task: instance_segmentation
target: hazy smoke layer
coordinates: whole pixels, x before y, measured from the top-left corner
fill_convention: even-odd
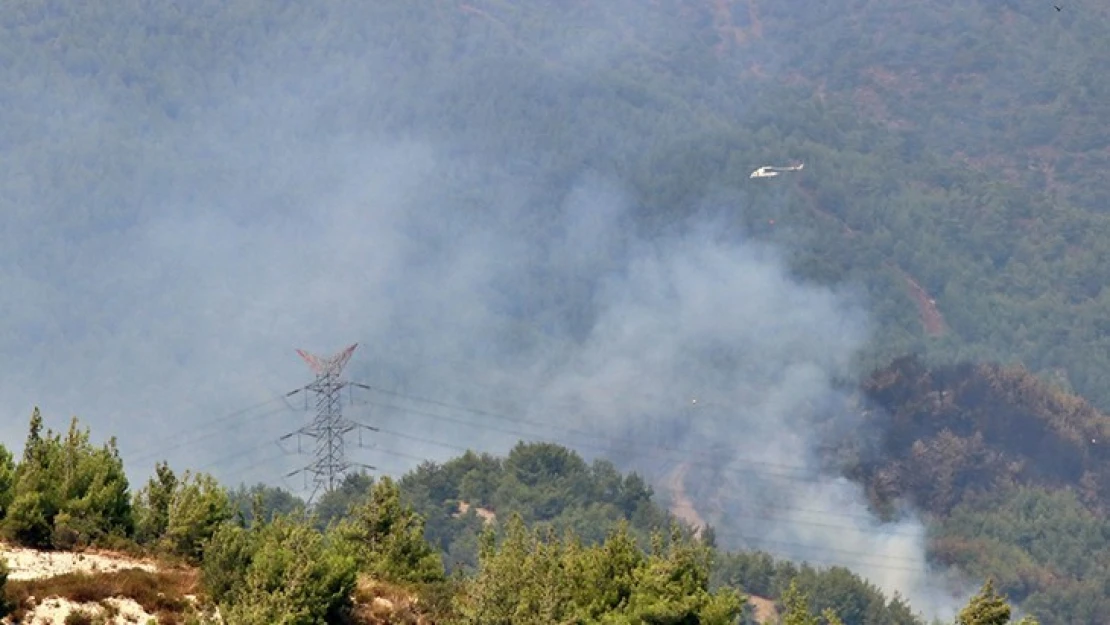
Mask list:
[[[154,461],[209,471],[228,483],[264,481],[301,490],[301,478],[281,478],[309,461],[292,438],[280,449],[275,440],[306,422],[305,400],[280,396],[312,379],[294,348],[327,354],[360,341],[348,375],[381,390],[355,393],[348,415],[382,428],[350,457],[397,474],[425,459],[445,460],[468,448],[503,454],[517,439],[551,440],[658,475],[686,462],[689,492],[726,544],[748,544],[825,563],[843,563],[928,610],[931,605],[918,522],[875,529],[855,486],[817,475],[816,449],[843,401],[830,386],[866,338],[866,317],[848,294],[800,284],[788,277],[777,250],[742,238],[729,227],[743,203],[691,219],[673,234],[648,238],[635,234],[640,201],[615,180],[572,169],[560,149],[515,152],[494,111],[474,106],[492,119],[453,119],[448,87],[477,79],[467,73],[411,78],[402,53],[382,35],[337,27],[386,28],[384,20],[327,18],[322,11],[258,31],[229,17],[191,16],[210,36],[160,49],[130,50],[121,37],[104,36],[103,67],[132,66],[96,83],[79,57],[53,58],[27,38],[28,79],[8,105],[23,123],[5,139],[0,257],[6,289],[0,343],[6,363],[0,382],[8,416],[0,427],[5,444],[18,454],[32,405],[41,405],[51,426],[63,429],[76,413],[99,440],[117,435],[135,485],[149,477]],[[585,73],[577,88],[630,50],[600,24],[535,44],[552,52],[542,60]],[[520,132],[573,136],[587,121],[572,98],[523,122]],[[633,120],[646,130],[617,138],[590,127],[598,163],[653,145],[650,116]],[[490,98],[520,87],[486,67],[473,67]],[[306,66],[299,50],[346,49],[350,62]],[[208,64],[188,62],[235,40],[245,61],[222,56]],[[456,131],[448,138],[402,121],[424,115]],[[148,58],[159,67],[157,84],[140,84]],[[644,31],[676,37],[661,18]],[[537,69],[520,60],[517,78],[534,77]],[[394,114],[395,128],[363,110]],[[408,58],[441,58],[425,50]]]
[[[948,618],[957,602],[926,566],[924,526],[912,516],[898,523],[882,524],[869,512],[859,485],[821,473],[817,450],[829,433],[849,427],[853,418],[845,412],[845,397],[832,387],[832,379],[847,372],[852,356],[866,338],[866,318],[849,295],[791,280],[774,249],[739,237],[720,237],[718,221],[703,221],[684,236],[628,245],[623,268],[600,279],[592,301],[597,313],[593,328],[546,380],[532,411],[552,424],[571,420],[614,436],[586,443],[588,450],[610,445],[610,454],[652,474],[678,464],[686,467],[686,490],[703,520],[713,522],[723,545],[757,548],[822,565],[848,565],[890,594],[898,592],[928,614]],[[621,231],[613,219],[599,218],[579,234],[588,241],[617,240]],[[567,413],[552,413],[549,406],[574,406]]]

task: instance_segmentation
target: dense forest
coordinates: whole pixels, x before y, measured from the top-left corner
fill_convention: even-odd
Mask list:
[[[873,410],[862,431],[881,432],[864,447],[853,442],[854,453],[845,454],[845,471],[865,485],[878,512],[894,501],[905,497],[932,517],[931,557],[938,562],[955,564],[972,573],[993,576],[1001,591],[1047,622],[1098,622],[1110,607],[1107,592],[1110,585],[1110,524],[1106,523],[1110,494],[1110,419],[1086,401],[1038,379],[1022,367],[1004,367],[994,364],[964,364],[932,368],[909,356],[873,373],[860,388]]]
[[[552,445],[520,443],[505,459],[467,454],[442,466],[426,465],[399,480],[355,475],[311,508],[288,493],[265,485],[229,490],[204,473],[176,473],[162,462],[145,485],[132,492],[113,438],[98,448],[74,418],[65,434],[52,432],[36,410],[20,460],[0,446],[0,528],[6,541],[39,549],[80,551],[93,546],[149,555],[199,569],[198,603],[187,602],[181,588],[155,594],[160,574],[131,570],[121,592],[147,597],[163,622],[290,623],[376,623],[374,598],[407,596],[385,623],[642,623],[646,622],[753,623],[882,623],[911,625],[922,622],[900,598],[891,599],[843,567],[819,568],[777,561],[767,554],[720,552],[710,530],[700,536],[654,504],[651,491],[637,475],[622,475],[604,461],[588,465],[571,450]],[[1011,607],[989,579],[960,613],[960,624],[1008,623]],[[1,612],[19,617],[47,587],[26,581],[6,581],[6,568],[0,563]],[[71,573],[63,586],[94,596],[89,584],[114,585],[114,577]],[[758,615],[751,599],[756,591],[772,613]]]
[[[778,559],[767,553],[729,549],[713,527],[693,528],[659,504],[653,488],[635,473],[623,474],[605,460],[586,461],[574,451],[556,444],[520,442],[505,458],[470,451],[444,464],[427,462],[396,480],[356,473],[310,506],[290,492],[262,484],[227,488],[206,473],[176,472],[161,462],[141,489],[131,488],[114,438],[98,448],[74,418],[67,432],[52,432],[36,409],[20,459],[0,447],[0,527],[7,542],[43,549],[79,550],[95,547],[149,554],[200,569],[199,608],[179,598],[149,600],[169,618],[180,613],[199,623],[215,608],[230,622],[367,622],[366,603],[380,596],[436,622],[635,622],[690,618],[709,623],[765,623],[779,615],[783,622],[919,624],[932,606],[915,606],[882,591],[849,568]],[[1016,367],[972,363],[934,368],[908,356],[873,372],[857,390],[864,420],[829,451],[847,476],[865,486],[877,516],[898,515],[897,500],[907,500],[928,515],[930,560],[986,582],[965,608],[961,623],[1007,622],[967,616],[977,610],[1003,618],[1010,600],[1039,622],[1099,623],[1110,606],[1110,525],[1106,523],[1108,455],[1102,442],[1110,430],[1110,420],[1085,401]],[[2,605],[18,615],[43,587],[11,580]],[[153,579],[121,585],[122,592],[160,583]]]
[[[916,3],[892,8],[861,0],[812,7],[799,1],[702,2],[516,3],[497,1],[337,2],[321,7],[294,2],[193,2],[179,7],[85,6],[55,12],[47,0],[19,0],[4,17],[1,53],[7,70],[3,156],[7,172],[0,199],[14,223],[41,222],[69,234],[91,227],[117,236],[149,218],[146,203],[160,199],[216,203],[253,181],[276,184],[252,150],[228,165],[205,158],[217,146],[262,140],[267,154],[295,149],[301,136],[350,143],[372,138],[433,136],[453,157],[432,198],[478,222],[506,192],[505,180],[529,180],[530,221],[518,228],[541,232],[560,208],[569,184],[586,172],[610,178],[630,190],[642,228],[651,233],[674,227],[706,204],[742,205],[727,226],[787,246],[796,273],[817,282],[862,284],[877,325],[861,372],[911,350],[946,363],[968,358],[1020,362],[1034,372],[1064,381],[1102,409],[1110,408],[1105,294],[1106,200],[1106,86],[1100,82],[1109,19],[1104,9],[1088,5],[1057,13],[1049,4],[1018,2]],[[553,283],[545,301],[519,303],[533,329],[583,315],[581,285]],[[806,162],[802,175],[754,187],[747,174],[760,164],[785,160]],[[43,272],[68,270],[106,241],[76,239],[64,257],[38,255]],[[312,188],[296,188],[239,211],[243,220],[311,200]],[[96,128],[79,125],[90,110],[100,111]],[[26,239],[12,238],[9,250],[18,254]],[[35,332],[62,332],[33,321]]]
[[[651,244],[709,222],[716,236],[772,243],[801,283],[857,290],[873,326],[842,387],[854,403],[817,435],[823,468],[861,487],[874,516],[895,523],[908,505],[924,519],[929,564],[958,570],[979,591],[958,619],[962,623],[1005,623],[1013,605],[1045,623],[1101,623],[1110,611],[1110,293],[1110,212],[1110,125],[1110,8],[1012,0],[885,4],[869,0],[531,2],[452,0],[306,3],[250,0],[62,5],[48,0],[15,0],[0,15],[3,118],[0,122],[1,276],[14,296],[5,306],[4,354],[43,354],[62,342],[98,354],[97,340],[148,340],[120,319],[134,310],[112,270],[142,262],[100,265],[166,212],[226,214],[221,226],[234,231],[273,215],[301,217],[328,192],[368,173],[344,159],[364,144],[413,141],[436,145],[435,184],[420,189],[413,238],[430,251],[463,236],[536,248],[538,257],[557,258],[545,242],[562,230],[571,188],[588,176],[622,189],[633,216],[620,235]],[[75,424],[65,435],[48,433],[37,410],[21,457],[0,453],[0,515],[8,541],[43,548],[105,547],[154,553],[200,568],[204,597],[233,623],[315,623],[367,617],[358,597],[386,590],[421,598],[419,614],[436,622],[751,622],[768,602],[786,623],[920,623],[929,608],[886,595],[856,571],[743,550],[735,539],[749,520],[727,509],[700,533],[677,517],[667,494],[616,459],[585,459],[569,446],[523,441],[502,458],[477,448],[443,463],[426,462],[394,479],[358,473],[311,505],[272,484],[225,486],[212,475],[156,466],[148,484],[132,490],[115,439],[98,449]],[[625,271],[613,251],[597,241],[581,262],[527,266],[528,292],[511,279],[483,291],[503,316],[494,337],[479,335],[465,352],[580,343],[597,322],[597,292]],[[426,301],[391,285],[392,316],[359,309],[390,342],[356,375],[402,385],[432,360],[414,311]],[[722,495],[710,458],[685,476],[703,509]],[[245,273],[231,260],[210,272],[223,293],[272,268],[252,256]],[[187,265],[143,269],[144,284],[188,282]],[[760,164],[805,162],[804,170],[763,181],[748,178]],[[23,610],[32,587],[10,580],[4,609]],[[204,239],[234,261],[254,243]],[[415,283],[445,270],[427,262],[396,282]],[[351,192],[354,211],[396,198]],[[70,289],[98,303],[87,311],[63,302]],[[451,323],[475,311],[435,300]],[[172,313],[174,304],[153,297],[142,302]],[[232,306],[203,313],[228,322]],[[698,427],[676,418],[667,432]]]

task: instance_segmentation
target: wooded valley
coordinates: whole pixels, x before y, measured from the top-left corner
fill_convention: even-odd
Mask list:
[[[351,374],[402,389],[427,368],[464,378],[491,368],[541,378],[610,322],[617,336],[638,320],[604,316],[604,297],[638,271],[658,280],[657,305],[678,309],[684,294],[650,264],[668,244],[719,241],[775,251],[797,287],[846,296],[865,310],[866,339],[851,352],[850,365],[825,367],[844,403],[833,408],[807,396],[766,418],[786,420],[805,401],[814,457],[778,458],[859,490],[875,532],[913,516],[924,528],[924,566],[961,579],[958,624],[1000,624],[1026,617],[1044,623],[1101,624],[1110,608],[1110,228],[1110,5],[1021,1],[683,1],[340,0],[317,4],[280,0],[90,3],[14,0],[0,14],[0,142],[4,327],[0,337],[13,393],[64,364],[59,344],[95,361],[109,344],[130,344],[119,361],[152,368],[149,385],[116,378],[88,399],[130,396],[151,413],[186,402],[160,395],[168,372],[149,363],[157,336],[134,319],[147,314],[179,342],[156,358],[228,375],[246,348],[221,345],[216,328],[240,327],[255,341],[273,343],[291,301],[326,300],[333,326],[379,338],[374,361]],[[617,457],[588,457],[573,446],[524,439],[504,455],[463,439],[457,457],[389,475],[355,474],[310,505],[286,489],[160,462],[142,485],[129,478],[116,438],[99,447],[78,424],[56,435],[36,408],[22,453],[14,439],[0,445],[0,521],[7,542],[45,550],[106,549],[158,558],[169,572],[6,581],[4,610],[19,617],[46,591],[100,600],[115,593],[142,598],[163,622],[207,622],[216,607],[227,623],[645,623],[924,624],[940,608],[889,595],[855,568],[766,553],[744,538],[772,508],[719,475],[716,449],[694,459],[671,489]],[[825,357],[812,335],[786,336],[753,327],[752,335],[779,337],[804,363],[758,370],[773,358],[751,345],[743,357],[720,333],[700,335],[719,369],[767,387]],[[687,415],[647,423],[638,407],[623,409],[618,425],[646,442],[721,434]],[[145,413],[94,426],[97,436],[132,435],[158,454],[166,445]],[[171,315],[186,304],[197,309],[221,355],[188,351],[202,331]],[[404,178],[416,170],[433,172],[405,193],[367,191],[360,181]],[[302,265],[340,270],[324,287],[283,273]],[[254,309],[207,302],[204,295],[250,292]],[[714,519],[700,530],[677,512],[676,489],[700,515]],[[760,165],[805,165],[768,180],[748,177]],[[435,255],[462,240],[491,255]],[[612,360],[648,361],[660,354],[642,346]],[[607,191],[574,208],[584,180]],[[708,274],[718,247],[688,262]],[[749,438],[751,421],[713,422]],[[280,287],[281,294],[249,290],[256,276]],[[629,217],[599,226],[619,202]],[[547,409],[570,424],[592,416]],[[133,256],[162,246],[181,257]],[[414,161],[369,171],[400,153]],[[708,379],[708,357],[686,368]],[[446,365],[449,348],[473,362]],[[257,253],[275,239],[283,244],[271,257]],[[373,210],[378,221],[344,225]],[[620,428],[599,422],[599,439]],[[310,237],[333,224],[332,239]]]

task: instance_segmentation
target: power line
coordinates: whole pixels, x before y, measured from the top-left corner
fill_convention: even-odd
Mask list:
[[[382,394],[493,418],[504,421],[558,430],[596,440],[598,433],[503,414],[419,396],[392,391],[364,384],[351,382],[347,384]],[[811,468],[794,464],[733,457],[730,462],[745,465],[763,466],[803,473],[798,475],[759,473],[763,475],[773,475],[787,479],[800,479],[806,482],[821,476]],[[224,422],[257,408],[286,398],[307,388],[303,387],[293,391],[207,421],[169,436],[174,437],[178,434],[197,431],[202,425]],[[646,449],[681,454],[686,458],[699,456],[706,453],[707,449],[695,450],[645,444],[634,440],[611,436],[605,436],[609,441],[625,443],[632,449]],[[438,419],[474,425],[470,422],[405,407],[362,400],[361,402]],[[218,430],[195,438],[182,440],[163,450],[168,451],[202,440],[220,435],[223,431]],[[249,417],[244,421],[250,421],[281,412],[281,408]],[[483,425],[487,429],[520,436],[532,437],[532,435],[510,430],[501,430]],[[145,460],[156,457],[162,452],[147,452],[136,457]],[[728,451],[722,448],[712,448],[708,451]],[[612,447],[604,450],[613,451]],[[700,463],[687,461],[693,464]]]
[[[256,409],[278,401],[282,401],[284,396],[280,395],[276,395],[268,399],[247,407],[235,410],[224,415],[203,421],[199,422],[188,428],[180,430],[168,436],[175,437],[176,435],[192,431],[200,427],[224,422]]]
[[[905,572],[928,573],[935,572],[926,565],[914,565],[922,560],[910,557],[878,554],[874,552],[823,546],[790,541],[774,540],[726,529],[714,527],[714,533],[719,537],[737,540],[736,550],[762,550],[787,560],[801,560],[816,565],[868,568]],[[729,517],[785,522],[805,527],[812,527],[843,531],[862,529],[844,524],[822,522],[803,518],[788,518],[780,516],[739,512],[730,512]],[[381,433],[462,451],[473,449],[426,438],[400,434],[381,428]],[[875,534],[892,538],[904,537],[917,538],[919,534],[896,529],[875,528]],[[837,515],[832,511],[806,510],[790,506],[776,506],[776,509]],[[855,556],[851,559],[808,555],[813,551]],[[739,499],[721,496],[720,499],[739,501]],[[803,557],[796,555],[800,550],[808,553]],[[397,454],[411,458],[416,458],[408,454]],[[383,453],[396,453],[384,449]],[[872,517],[866,519],[874,521]]]
[[[653,458],[663,462],[680,462],[693,466],[704,466],[723,473],[781,479],[805,483],[817,484],[828,478],[809,467],[736,458],[730,461],[743,464],[748,463],[761,467],[767,466],[797,471],[805,474],[773,472],[762,469],[742,469],[732,466],[723,466],[709,461],[697,459],[706,452],[640,444],[630,441],[634,448],[651,452],[662,451],[674,454],[682,454],[680,458],[669,457],[654,453],[640,453],[642,457]],[[574,443],[554,438],[542,438],[528,432],[491,426],[473,421],[385,403],[363,400],[359,402],[485,430],[499,432],[538,442],[547,442],[574,447],[583,447],[606,453],[610,453],[623,450],[594,443]],[[586,437],[592,441],[598,439],[597,435],[586,431],[499,414],[479,409],[384,390],[357,383],[350,384],[402,398],[425,402],[518,423],[532,424],[556,430],[560,430]],[[473,448],[386,429],[374,428],[376,432],[456,451],[465,452]],[[839,511],[828,511],[807,509],[794,506],[774,505],[774,510],[808,513],[874,522],[876,517]],[[829,523],[808,522],[798,519],[788,519],[764,515],[746,515],[752,519],[773,520],[787,520],[822,527],[850,529],[846,526]],[[418,460],[425,460],[417,457],[379,449],[379,453],[386,453]],[[201,436],[195,440],[204,439],[223,432],[217,431]],[[741,502],[740,498],[722,496],[718,499]],[[269,415],[274,411],[250,418]]]
[[[779,557],[790,559],[800,559],[816,565],[855,567],[871,567],[885,570],[929,573],[927,568],[912,565],[919,559],[901,556],[887,556],[864,551],[808,544],[792,541],[773,540],[720,528],[713,528],[718,537],[730,538],[745,543],[745,549],[770,551],[773,547],[780,547]],[[783,553],[800,550],[810,552],[814,551],[854,556],[854,559],[837,558],[806,555],[803,559],[795,555],[784,556]],[[790,520],[801,525],[822,527],[844,530],[847,526],[796,519]],[[424,457],[388,449],[380,449],[381,453],[419,461],[426,460]],[[284,455],[278,454],[260,459],[245,466],[238,473],[261,466]],[[231,455],[198,468],[198,470],[220,464],[225,460],[241,460],[246,457],[242,452],[237,455]],[[267,444],[258,444],[246,453],[265,447]],[[736,517],[749,518],[749,515],[735,514]],[[888,535],[898,535],[898,532],[888,532]],[[456,447],[444,442],[445,446]],[[758,517],[766,519],[774,517]]]
[[[364,384],[350,383],[352,385],[405,399],[422,402],[516,423],[530,424],[596,438],[596,434],[571,428],[521,418],[427,398],[375,388]],[[528,439],[536,438],[529,433],[513,430],[493,428],[476,422],[379,402],[366,402],[374,405],[485,429],[499,431]],[[838,550],[830,548],[820,548],[802,544],[768,540],[727,531],[715,530],[719,536],[731,537],[761,545],[772,544],[780,544],[808,550],[828,550],[864,556],[875,555],[851,550]],[[827,523],[813,520],[793,518],[788,519],[765,514],[730,513],[730,516],[771,521],[779,520],[792,522],[800,525],[844,530],[857,528],[834,523]],[[472,448],[392,431],[372,428],[382,433],[459,451],[466,451]],[[657,446],[648,446],[630,441],[636,447],[684,454],[683,462],[694,465],[707,463],[690,458],[698,453],[693,450],[688,450]],[[840,516],[876,521],[874,517],[867,517],[834,511],[808,510],[790,506],[774,506],[779,510],[787,510],[825,515]],[[741,461],[757,465],[812,472],[810,468],[793,465],[740,459]],[[817,478],[819,475],[805,476],[773,473],[753,470],[741,472],[749,474],[759,474],[806,481],[813,481],[807,477]],[[392,450],[381,449],[381,453],[417,460],[425,460],[425,458]],[[281,455],[265,458],[244,468],[256,467],[281,457]],[[219,431],[188,441],[182,441],[172,447],[176,448],[209,437]],[[255,406],[231,413],[219,421],[276,400],[272,399]],[[616,450],[611,447],[578,444],[599,450],[611,452]],[[272,414],[277,411],[271,411],[248,418],[253,419]],[[883,532],[888,535],[897,535],[905,533],[894,530]],[[249,454],[265,445],[260,443],[246,453]],[[223,459],[206,464],[210,466],[222,463]],[[291,395],[309,388],[305,387],[287,394]],[[738,499],[729,497],[717,497],[721,499],[739,501]],[[233,457],[244,457],[242,450]],[[675,458],[663,458],[663,460],[673,462]],[[905,567],[889,567],[885,567],[905,570]],[[873,563],[868,563],[864,566],[878,566]],[[563,445],[567,443],[560,441],[553,441]],[[834,564],[844,564],[841,559]],[[904,560],[913,561],[913,559],[896,558]]]
[[[644,450],[658,450],[683,454],[682,462],[691,465],[709,467],[716,471],[776,478],[818,484],[829,478],[810,468],[786,464],[740,459],[736,462],[806,471],[810,475],[795,475],[754,470],[744,470],[695,459],[704,452],[638,444],[629,440],[637,448]],[[519,423],[528,423],[579,434],[594,440],[598,435],[584,431],[505,415],[379,389],[368,387],[372,390],[399,397],[425,402]],[[461,419],[394,405],[367,401],[373,405],[424,416],[436,419],[537,440],[534,436],[526,432],[498,428]],[[832,516],[871,522],[876,522],[876,517],[837,511],[814,510],[790,506],[774,506],[775,509]],[[734,516],[740,516],[754,519],[786,521],[834,529],[853,529],[842,524],[824,523],[799,519],[740,513],[730,513]],[[465,452],[467,447],[433,440],[380,428],[379,432],[415,441]],[[537,441],[590,448],[603,452],[620,451],[612,447],[586,443],[573,444],[555,439]],[[643,455],[667,462],[677,460],[645,452]],[[890,529],[884,533],[916,536],[915,533]],[[718,495],[719,499],[741,502],[738,498]]]
[[[885,556],[866,551],[819,546],[788,541],[772,540],[733,531],[713,528],[718,537],[732,538],[747,544],[748,549],[766,549],[770,546],[776,546],[798,550],[831,552],[873,559],[869,561],[862,560],[848,561],[842,558],[832,559],[824,559],[805,556],[804,560],[817,564],[869,567],[891,570],[928,573],[929,570],[920,566],[889,564],[893,562],[916,563],[919,559],[902,556]],[[747,513],[730,513],[730,517],[789,522],[802,526],[823,528],[843,531],[860,529],[842,524],[821,522],[813,520]],[[402,434],[381,429],[381,433],[462,451],[473,450],[470,448],[425,438]],[[893,529],[879,530],[882,535],[892,537],[917,537],[917,534]],[[783,506],[778,509],[806,511],[798,508]],[[414,455],[397,453],[403,457],[418,458]],[[809,511],[825,515],[827,511]],[[392,454],[397,452],[382,450]],[[736,501],[739,499],[722,497]]]
[[[193,444],[227,434],[227,430],[223,428],[213,429],[198,436],[186,437],[180,435],[190,433],[196,434],[202,430],[198,427],[193,427],[166,436],[165,438],[176,440],[174,444],[154,450],[148,447],[147,451],[131,457],[130,462],[140,464],[153,460],[167,453]],[[253,409],[284,399],[283,397],[277,397],[250,407],[238,410],[208,421],[210,425],[224,422],[243,415]],[[274,409],[242,418],[231,427],[238,427],[246,423],[263,418],[272,416],[288,410],[284,405]]]
[[[713,528],[717,536],[736,540],[744,544],[738,548],[763,550],[772,553],[768,547],[779,546],[776,556],[788,560],[802,560],[812,565],[855,567],[867,567],[883,570],[928,573],[930,569],[910,564],[919,560],[912,558],[882,555],[871,552],[767,539],[726,529]],[[730,513],[731,517],[789,521],[799,525],[843,530],[856,529],[842,524],[820,522],[812,520],[740,513]],[[269,441],[259,443],[249,448],[206,463],[195,470],[200,470],[221,465],[230,460],[232,465],[238,465],[257,451],[273,443]],[[381,429],[381,433],[459,451],[467,451],[473,448],[427,438]],[[287,456],[287,452],[270,455],[250,463],[234,472],[240,474]],[[378,449],[379,453],[420,461],[428,458],[389,449]],[[836,512],[809,510],[788,506],[776,506],[776,509],[837,515]],[[855,556],[851,559],[814,556],[814,551]],[[892,537],[904,533],[888,529],[885,534]],[[479,423],[469,422],[471,426],[482,427]],[[797,555],[798,550],[806,553],[805,557]],[[739,501],[735,498],[718,497],[722,499]]]
[[[871,552],[767,539],[726,529],[714,528],[715,534],[719,537],[734,539],[745,544],[742,548],[764,551],[788,560],[801,560],[812,565],[870,568],[893,571],[928,573],[930,569],[910,564],[918,561],[913,558],[879,555]],[[234,454],[228,455],[194,468],[198,471],[221,465],[228,461],[233,465],[237,465],[257,450],[267,447],[273,442],[263,442]],[[286,456],[285,451],[256,460],[238,469],[234,472],[241,474]],[[379,453],[420,461],[427,458],[390,449],[379,449]],[[842,529],[846,527],[832,524],[823,524],[802,520],[793,520],[802,525],[815,525]],[[850,558],[814,555],[813,551],[854,556]],[[447,443],[438,443],[450,448],[465,449]],[[801,557],[796,555],[796,551],[805,551],[808,555]],[[779,547],[777,554],[772,552],[772,547]],[[439,442],[419,439],[423,442]]]
[[[757,514],[741,512],[729,512],[730,516],[757,520],[790,522],[808,526],[842,530],[854,530],[858,527],[842,524],[816,521],[763,514]],[[776,505],[771,509],[815,514],[875,522],[875,517],[836,511],[816,510],[783,505]],[[431,439],[398,432],[382,428],[380,433],[421,443],[465,452],[474,448],[460,446]],[[891,528],[883,530],[884,534],[889,535],[916,536],[915,533]],[[720,494],[717,499],[742,503],[740,498]]]
[[[642,456],[651,457],[666,461],[679,461],[689,464],[709,467],[717,471],[776,478],[804,483],[819,483],[825,480],[827,476],[809,467],[734,457],[729,459],[731,463],[773,467],[795,471],[798,473],[784,473],[769,471],[765,469],[743,469],[733,466],[723,466],[718,463],[694,459],[698,456],[705,455],[707,451],[690,450],[643,444],[615,437],[604,437],[619,442],[629,441],[628,446],[620,448],[589,443],[571,443],[553,438],[540,438],[530,433],[478,423],[468,420],[396,405],[371,401],[364,401],[371,405],[482,429],[526,438],[536,441],[587,448],[603,452],[614,452],[631,450],[640,450]],[[542,424],[547,428],[564,431],[594,440],[600,438],[599,434],[551,424]],[[675,454],[682,454],[681,458],[665,457],[655,453],[643,453],[647,451],[655,452],[660,451]],[[403,437],[407,435],[386,430],[378,430]],[[722,448],[707,450],[719,452],[730,450]],[[449,445],[465,452],[465,447]]]
[[[433,419],[481,428],[485,430],[529,438],[542,442],[568,444],[554,439],[550,440],[538,439],[534,435],[518,430],[486,425],[463,419],[380,402],[365,401],[375,406],[428,417]],[[824,476],[809,467],[738,458],[734,458],[736,463],[786,469],[801,472],[796,474],[771,472],[772,471],[752,469],[745,472],[804,482],[816,482]],[[629,442],[627,446],[619,449],[613,446],[605,446],[589,443],[577,443],[576,446],[600,451],[611,452],[622,450],[647,450],[681,454],[687,457],[706,454],[707,450],[700,451],[679,449],[632,442],[628,439],[604,436],[608,440],[618,442]],[[542,426],[594,440],[601,438],[599,434],[551,424],[545,424]],[[718,469],[740,472],[740,468],[711,465]],[[723,447],[707,451],[726,451]],[[709,463],[689,461],[695,463],[710,466]]]
[[[404,399],[426,403],[449,409],[471,413],[513,423],[530,425],[559,430],[593,439],[599,436],[598,432],[593,432],[494,412],[397,392],[367,385],[359,385],[368,390],[382,394]],[[632,449],[647,449],[681,454],[685,456],[699,456],[705,454],[707,450],[694,450],[665,446],[649,445],[630,439],[606,435],[605,438],[611,441],[625,443]],[[793,464],[741,458],[733,458],[734,462],[746,465],[763,466],[793,471],[801,471],[816,477],[820,475],[811,468]],[[398,410],[450,421],[452,418],[394,405],[369,402],[368,403],[383,407],[390,407]],[[489,427],[489,429],[515,435],[520,433]],[[726,451],[724,448],[712,448],[707,451]],[[789,479],[794,479],[789,475],[781,475]]]

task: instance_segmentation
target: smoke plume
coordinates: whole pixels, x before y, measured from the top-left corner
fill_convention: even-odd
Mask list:
[[[22,31],[4,31],[25,63],[6,106],[21,125],[2,136],[7,182],[0,192],[7,228],[0,231],[6,295],[0,344],[6,363],[0,383],[9,416],[0,428],[6,446],[18,453],[32,406],[39,405],[55,430],[76,414],[99,441],[116,435],[134,486],[147,480],[156,461],[209,472],[228,484],[263,481],[303,492],[301,477],[281,478],[309,462],[294,440],[275,442],[311,418],[303,400],[282,395],[312,380],[294,348],[327,355],[358,341],[347,376],[377,389],[353,393],[347,415],[381,429],[348,455],[397,475],[426,459],[444,461],[468,448],[504,454],[519,439],[555,441],[661,479],[682,464],[697,512],[716,526],[723,543],[763,548],[824,564],[843,563],[924,610],[935,608],[918,520],[876,526],[856,486],[821,473],[817,450],[844,399],[833,387],[868,336],[868,319],[853,291],[799,283],[786,268],[788,249],[758,242],[735,227],[743,200],[709,211],[685,205],[666,206],[678,225],[664,231],[644,228],[645,199],[607,163],[667,152],[653,132],[665,121],[675,137],[702,136],[697,116],[658,113],[669,99],[590,100],[617,61],[647,50],[664,59],[698,49],[670,16],[635,10],[574,17],[554,35],[532,37],[528,55],[490,17],[476,16],[462,26],[504,48],[498,60],[454,60],[433,38],[391,31],[405,20],[429,29],[437,16],[366,16],[375,4],[346,2],[318,12],[185,5],[138,16],[123,11],[65,22],[59,41],[96,24],[96,50],[46,49]],[[114,36],[145,20],[148,38]],[[205,32],[204,38],[175,38],[178,32]]]

